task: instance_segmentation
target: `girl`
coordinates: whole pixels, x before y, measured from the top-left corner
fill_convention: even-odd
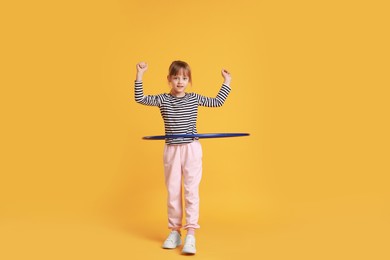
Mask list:
[[[186,223],[184,229],[188,231],[182,251],[183,254],[196,254],[195,239],[195,229],[199,228],[198,222],[199,214],[199,185],[202,174],[202,150],[201,145],[197,138],[186,138],[169,139],[165,139],[164,156],[163,154],[165,181],[168,194],[168,226],[171,230],[170,234],[161,247],[167,249],[171,249],[175,248],[181,244],[181,234],[183,209],[182,206],[182,179],[184,190]],[[166,135],[183,134],[197,134],[196,124],[198,111],[198,106],[214,107],[218,107],[223,105],[231,90],[230,86],[231,78],[230,73],[223,69],[221,73],[224,79],[221,89],[215,98],[206,97],[195,93],[187,93],[185,91],[189,83],[192,83],[191,70],[188,64],[182,61],[175,61],[170,65],[167,79],[171,88],[169,93],[144,96],[142,79],[144,74],[148,67],[147,63],[141,62],[136,65],[137,71],[135,83],[135,100],[140,104],[159,107],[164,123]]]

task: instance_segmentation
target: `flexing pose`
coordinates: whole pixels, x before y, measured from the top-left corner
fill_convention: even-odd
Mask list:
[[[199,213],[199,185],[202,175],[202,148],[198,138],[190,137],[166,139],[165,143],[163,160],[164,164],[165,182],[168,194],[168,226],[171,230],[170,234],[164,242],[162,248],[171,249],[175,248],[181,244],[181,234],[183,210],[182,197],[182,182],[184,189],[185,207],[184,207],[186,219],[184,229],[188,231],[183,248],[181,253],[188,254],[196,254],[195,239],[195,230],[200,227],[198,223]],[[170,66],[167,78],[171,89],[169,93],[154,95],[144,95],[143,88],[143,75],[148,67],[147,63],[141,62],[136,65],[137,71],[135,83],[135,100],[140,104],[159,107],[164,123],[166,135],[187,134],[197,134],[196,126],[198,111],[198,106],[214,107],[218,107],[223,105],[230,92],[231,75],[227,70],[223,69],[221,73],[224,80],[223,84],[215,98],[207,97],[194,93],[189,93],[185,92],[188,84],[192,82],[191,70],[188,64],[182,61],[174,61]]]

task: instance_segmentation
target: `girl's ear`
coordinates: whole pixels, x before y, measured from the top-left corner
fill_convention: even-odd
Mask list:
[[[171,86],[171,77],[168,75],[167,77],[168,85]]]

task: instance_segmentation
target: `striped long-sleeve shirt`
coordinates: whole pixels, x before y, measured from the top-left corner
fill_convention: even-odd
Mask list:
[[[165,131],[165,135],[184,134],[196,134],[197,132],[196,126],[198,111],[198,106],[213,107],[219,107],[223,105],[230,92],[231,88],[227,85],[223,84],[216,97],[215,98],[207,97],[194,93],[185,93],[185,96],[181,97],[176,97],[167,93],[155,95],[144,95],[142,82],[135,81],[135,101],[141,104],[151,106],[156,106],[160,108],[161,115],[164,121]],[[170,139],[166,139],[166,144],[183,144],[192,142],[195,138],[189,138]]]

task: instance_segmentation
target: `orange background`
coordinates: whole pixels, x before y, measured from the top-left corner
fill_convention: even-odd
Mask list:
[[[216,109],[199,108],[198,132],[250,132],[251,137],[202,140],[204,155],[204,172],[201,188],[201,228],[197,234],[198,259],[389,259],[390,212],[389,207],[389,71],[389,7],[386,1],[184,1],[39,1],[1,3],[1,98],[0,231],[0,259],[160,259],[180,257],[180,250],[167,251],[159,248],[167,233],[165,194],[162,163],[163,141],[141,141],[142,136],[163,134],[163,124],[158,109],[142,106],[134,102],[133,84],[135,77],[135,63],[146,60],[150,67],[144,77],[145,93],[154,94],[169,91],[166,76],[169,64],[176,59],[186,60],[192,66],[193,84],[188,90],[215,97],[222,82],[220,70],[225,67],[233,74],[232,92],[224,106]]]

